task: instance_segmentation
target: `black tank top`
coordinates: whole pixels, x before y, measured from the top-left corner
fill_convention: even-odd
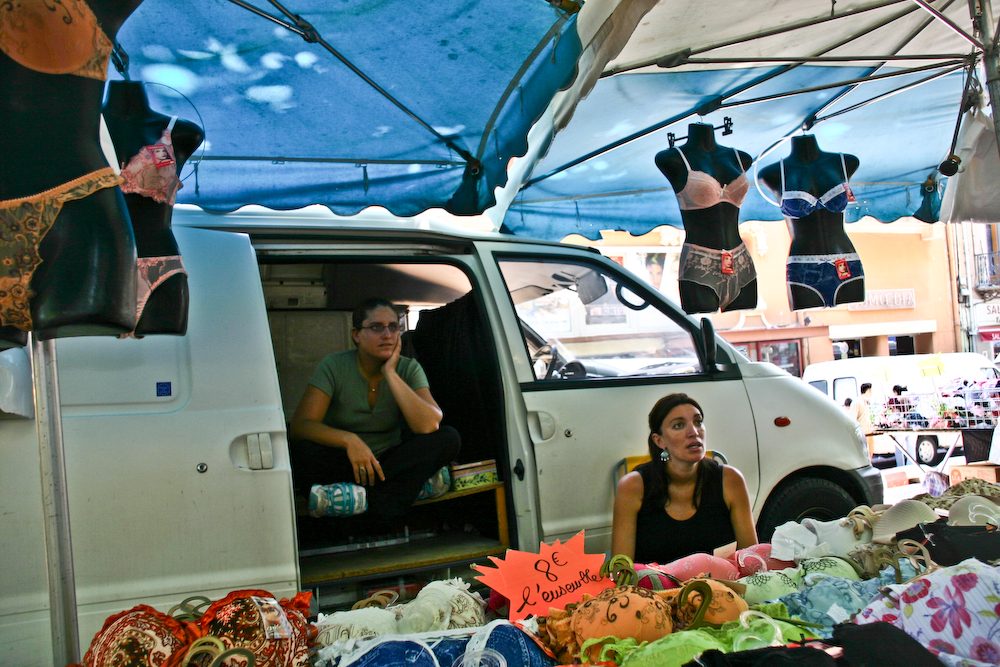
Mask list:
[[[711,553],[717,548],[736,541],[729,510],[725,502],[723,486],[723,471],[721,466],[707,466],[709,475],[705,479],[700,502],[695,514],[687,520],[679,521],[669,516],[665,511],[665,498],[655,499],[649,497],[648,490],[651,486],[652,465],[663,465],[658,462],[652,462],[636,467],[642,478],[645,490],[643,502],[637,517],[635,556],[634,561],[642,564],[654,562],[662,565],[695,553]]]

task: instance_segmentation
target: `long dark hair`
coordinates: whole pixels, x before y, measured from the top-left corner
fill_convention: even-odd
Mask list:
[[[648,418],[648,423],[650,432],[647,441],[651,461],[640,465],[649,473],[643,478],[650,483],[645,485],[643,502],[654,502],[667,506],[670,502],[669,484],[672,480],[666,463],[662,462],[660,458],[661,450],[653,440],[653,434],[662,435],[661,431],[663,422],[672,410],[681,405],[692,405],[704,417],[704,412],[696,400],[683,393],[674,393],[659,399],[650,412]],[[718,463],[709,457],[704,457],[697,469],[693,503],[696,510],[699,505],[705,480],[708,475],[716,472],[720,467]]]

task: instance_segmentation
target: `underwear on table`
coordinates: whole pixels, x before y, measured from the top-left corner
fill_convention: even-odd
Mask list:
[[[177,167],[172,142],[172,131],[178,116],[173,116],[156,144],[145,146],[123,166],[121,174],[123,178],[122,191],[126,193],[136,193],[162,203],[171,205],[175,203],[177,191],[183,187],[177,175]]]
[[[102,189],[118,186],[122,179],[109,166],[38,194],[22,198],[0,201],[0,325],[11,325],[25,331],[33,330],[29,303],[34,294],[30,287],[32,275],[42,260],[38,250],[42,241],[55,222],[66,202],[82,199]]]
[[[59,75],[68,74],[105,81],[110,55],[113,49],[113,43],[103,31],[88,4],[83,0],[61,0],[57,2],[47,2],[43,0],[13,0],[0,3],[0,51],[22,66],[41,73]]]
[[[744,287],[756,279],[756,273],[749,250],[743,243],[731,250],[719,250],[686,243],[682,247],[679,259],[680,266],[678,279],[698,284],[712,289],[719,298],[719,308],[723,309],[736,299]]]
[[[151,295],[161,284],[171,277],[177,274],[187,275],[183,265],[181,256],[140,257],[137,261],[137,304],[136,321],[138,322]]]
[[[789,303],[793,304],[790,288],[794,285],[810,290],[823,300],[825,307],[834,307],[837,303],[837,295],[843,286],[865,279],[859,256],[855,252],[847,254],[815,255],[790,255],[786,261],[786,278],[789,289]]]

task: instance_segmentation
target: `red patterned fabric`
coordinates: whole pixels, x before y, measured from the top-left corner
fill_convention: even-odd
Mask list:
[[[252,651],[256,659],[256,667],[309,667],[308,644],[315,630],[307,621],[311,593],[301,591],[292,600],[284,598],[277,603],[291,627],[288,638],[270,638],[267,634],[268,624],[254,598],[273,598],[272,594],[263,590],[243,590],[233,592],[209,606],[198,623],[201,633],[218,637],[228,648],[239,647]],[[241,663],[242,658],[236,656],[223,662],[224,667],[235,667]]]
[[[139,667],[162,667],[172,655],[183,654],[188,644],[201,635],[195,624],[179,621],[148,606],[140,605],[106,619],[103,629],[96,634],[81,664],[70,667]]]

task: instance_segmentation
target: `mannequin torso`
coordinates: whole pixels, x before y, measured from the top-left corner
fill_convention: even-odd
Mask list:
[[[50,74],[19,63],[0,50],[0,224],[11,225],[28,215],[42,222],[45,229],[29,241],[27,250],[38,255],[21,274],[21,284],[30,298],[22,313],[7,308],[0,337],[10,342],[11,324],[21,331],[34,330],[40,339],[64,336],[114,334],[130,330],[134,324],[135,246],[127,210],[113,173],[104,173],[108,166],[100,146],[99,122],[104,81],[74,74]],[[66,1],[65,7],[90,12],[109,41],[141,0],[92,0],[83,7],[84,0]],[[18,15],[1,15],[15,10],[0,4],[0,20],[16,21]],[[70,21],[79,21],[81,13],[66,12]],[[31,3],[31,11],[45,11],[40,3]],[[41,217],[30,208],[47,207]]]
[[[140,81],[111,81],[108,85],[108,93],[103,112],[121,166],[125,167],[133,158],[149,146],[157,145],[164,136],[164,132],[169,126],[169,138],[174,164],[168,167],[179,177],[183,165],[203,141],[204,133],[197,124],[177,119],[170,125],[173,118],[150,109],[144,86]],[[164,202],[137,192],[125,192],[125,200],[131,217],[140,264],[152,258],[179,258],[179,250],[170,225],[172,217],[172,187],[169,192],[156,193]],[[140,299],[138,320],[135,330],[137,336],[156,333],[184,334],[186,330],[189,294],[186,274],[180,269],[158,284],[144,300]],[[178,259],[170,262],[179,268],[180,263]],[[143,278],[139,275],[141,293]]]
[[[668,180],[677,194],[685,231],[685,244],[697,257],[682,258],[679,288],[683,310],[689,313],[711,312],[753,308],[757,302],[757,287],[752,262],[742,243],[738,229],[739,207],[748,188],[745,172],[753,164],[750,154],[716,144],[713,126],[704,124],[690,124],[688,130],[688,138],[683,146],[662,151],[655,156],[656,165]],[[736,274],[729,272],[714,279],[706,275],[696,279],[689,271],[694,263],[707,266],[729,261],[734,257],[742,269],[740,278],[734,282],[729,278]],[[717,253],[727,253],[726,259]],[[729,281],[724,286],[719,280]]]
[[[759,171],[759,179],[775,194],[782,206],[790,231],[789,268],[794,264],[818,263],[821,257],[826,264],[841,263],[834,269],[827,267],[826,271],[838,277],[836,285],[821,276],[805,280],[803,285],[792,279],[793,270],[789,269],[789,303],[794,310],[864,301],[863,273],[853,245],[845,231],[843,210],[853,197],[848,184],[849,179],[859,166],[859,159],[852,155],[825,152],[820,149],[813,135],[792,137],[790,156]]]

